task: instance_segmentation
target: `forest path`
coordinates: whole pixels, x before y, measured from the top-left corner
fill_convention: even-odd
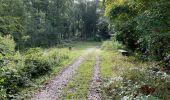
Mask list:
[[[93,76],[90,88],[88,93],[87,100],[101,100],[100,85],[101,87],[100,73],[100,66],[99,68],[100,64],[99,50],[97,50],[96,60],[96,64],[94,65],[93,72]]]
[[[60,100],[61,96],[62,96],[64,87],[65,87],[70,79],[75,75],[76,71],[76,70],[85,59],[88,55],[90,53],[96,51],[96,48],[90,48],[84,51],[86,52],[84,53],[75,61],[67,68],[60,74],[58,75],[53,79],[42,89],[37,93],[34,94],[32,100]]]

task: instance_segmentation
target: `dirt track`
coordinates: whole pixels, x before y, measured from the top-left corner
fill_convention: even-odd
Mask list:
[[[72,64],[67,68],[60,74],[53,79],[46,85],[45,85],[43,89],[42,89],[37,93],[34,94],[32,98],[32,100],[62,100],[60,99],[63,93],[63,89],[67,84],[69,80],[73,77],[76,72],[76,70],[84,60],[89,53],[94,51],[97,49],[93,48],[89,48],[91,49],[87,49],[84,54],[83,54]]]
[[[99,73],[100,75],[100,68],[99,67],[100,63],[100,59],[99,54],[97,54],[96,59],[96,63],[94,67],[94,71],[93,75],[94,73],[92,80],[91,86],[87,97],[87,100],[101,100],[101,94],[100,91],[101,93],[100,88],[101,82],[100,77]]]

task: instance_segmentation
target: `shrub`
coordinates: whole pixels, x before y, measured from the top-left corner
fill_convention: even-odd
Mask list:
[[[25,54],[26,54],[25,57],[25,66],[22,70],[22,71],[26,77],[33,78],[35,78],[41,75],[43,75],[49,71],[50,69],[51,71],[51,66],[47,60],[48,59],[44,58],[42,50],[39,48],[32,48],[28,50]]]
[[[68,59],[69,59],[69,54],[68,56],[69,52],[69,51],[64,49],[61,51],[60,51],[57,49],[53,49],[49,51],[46,51],[46,52],[44,56],[44,58],[46,58],[49,63],[52,67],[55,66],[59,65],[59,63],[60,65],[62,61]]]
[[[16,97],[18,92],[19,92],[19,87],[21,87],[25,85],[23,84],[25,80],[24,79],[17,70],[13,69],[13,66],[9,67],[11,66],[7,66],[6,68],[0,70],[0,81],[1,79],[0,84],[1,95],[3,99],[2,100],[5,98],[12,99]]]
[[[41,48],[31,48],[21,55],[19,51],[17,53],[15,50],[15,43],[11,37],[9,36],[6,37],[0,37],[0,98],[1,100],[12,99],[16,99],[18,96],[19,98],[18,93],[19,91],[28,86],[30,86],[30,81],[34,78],[38,78],[39,76],[47,74],[52,68],[54,66],[61,63],[63,60],[68,59],[69,59],[68,52],[59,52],[59,51],[55,49],[48,52],[44,52]]]
[[[9,36],[3,37],[0,36],[0,67],[2,67],[8,63],[12,58],[13,54],[14,56],[15,48],[15,43],[13,39]]]
[[[61,63],[61,61],[69,58],[68,53],[64,53],[60,52],[57,50],[56,49],[48,51],[42,52],[43,51],[39,48],[32,48],[28,50],[25,54],[26,54],[25,57],[25,66],[22,70],[22,71],[26,77],[32,78],[36,78],[49,72],[52,68],[52,67],[56,66]]]
[[[20,75],[16,69],[15,69],[17,65],[16,66],[17,61],[15,64],[14,56],[15,52],[15,43],[12,37],[11,36],[1,37],[0,35],[0,99],[2,99],[3,100],[8,98],[9,99],[13,98],[19,90],[18,91],[18,87],[22,81],[20,80],[22,79]]]
[[[39,57],[37,56],[42,56],[43,54],[42,50],[39,48],[31,48],[25,53],[26,57],[27,58],[28,58],[36,56]]]
[[[69,55],[67,54],[70,52],[65,51],[67,52],[61,52],[60,55],[62,60],[69,59]]]
[[[51,50],[50,52],[45,55],[45,57],[48,61],[51,66],[56,65],[60,63],[61,57],[58,50]]]
[[[51,71],[51,67],[49,63],[45,59],[39,58],[36,58],[32,59],[26,59],[25,61],[25,65],[24,69],[21,70],[26,74],[27,77],[33,78],[37,77],[41,75],[43,75],[49,71],[50,69]]]
[[[2,49],[1,52],[3,49],[4,53],[5,51],[8,52],[14,52],[15,50],[15,45],[16,45],[13,39],[9,34],[8,36],[4,37],[0,36],[0,48]]]
[[[7,99],[7,98],[9,99],[13,99],[19,94],[17,94],[20,90],[21,87],[25,87],[25,86],[30,83],[29,82],[28,78],[23,76],[21,71],[20,69],[24,67],[24,63],[22,59],[21,61],[21,56],[18,51],[16,54],[11,56],[12,58],[11,60],[2,67],[0,69],[0,92],[1,92],[0,96],[2,100]]]
[[[113,51],[124,48],[122,45],[123,44],[121,44],[117,41],[116,40],[112,41],[107,41],[103,42],[102,46],[101,46],[103,50],[115,50]]]

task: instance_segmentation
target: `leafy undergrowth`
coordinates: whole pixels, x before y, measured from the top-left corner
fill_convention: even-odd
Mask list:
[[[106,100],[134,100],[132,99],[139,100],[167,100],[170,96],[170,79],[168,75],[164,72],[155,69],[156,64],[151,62],[150,63],[146,62],[142,62],[138,60],[133,57],[126,57],[116,52],[107,52],[103,51],[102,54],[101,71],[101,75],[104,81],[103,82],[103,89],[102,87],[103,93],[103,99]]]
[[[93,74],[92,74],[94,63],[95,65],[95,54],[89,54],[89,58],[88,56],[85,61],[81,64],[77,71],[76,75],[73,78],[68,84],[66,88],[65,87],[64,92],[63,99],[66,100],[73,100],[71,99],[75,100],[73,99],[78,100],[85,100],[87,95],[90,84],[90,80],[91,80]]]
[[[12,99],[18,99],[29,98],[33,92],[34,92],[38,89],[50,79],[58,74],[70,64],[79,56],[80,56],[83,51],[86,47],[91,47],[91,45],[95,45],[96,43],[90,45],[89,43],[83,43],[85,44],[79,48],[83,48],[82,49],[78,49],[80,44],[75,42],[74,46],[76,47],[72,50],[68,50],[68,47],[62,48],[54,48],[56,47],[46,49],[38,48],[31,48],[21,53],[19,51],[15,51],[15,44],[12,38],[10,36],[8,37],[0,37],[0,88],[0,98],[1,100]]]
[[[44,74],[43,75],[41,70],[41,74],[37,75],[33,75],[36,76],[38,76],[38,79],[37,77],[32,79],[31,81],[31,85],[28,87],[23,89],[20,93],[22,95],[22,99],[23,97],[26,98],[30,98],[33,93],[38,89],[45,83],[49,81],[50,79],[58,74],[76,59],[83,51],[79,51],[75,50],[74,51],[70,51],[66,48],[59,49],[55,48],[51,48],[53,49],[46,50],[43,52],[43,56],[40,58],[45,59],[46,59],[50,65],[50,70],[48,71]],[[38,69],[37,68],[35,69],[33,69],[35,74],[39,73],[35,71]],[[28,69],[30,69],[29,67]],[[44,67],[43,69],[45,69]],[[28,70],[27,72],[29,72]]]
[[[1,93],[2,100],[3,99],[7,98],[10,99],[15,99],[13,98],[21,99],[26,97],[30,97],[31,92],[32,92],[37,89],[44,83],[46,82],[55,75],[56,75],[74,60],[81,54],[81,51],[70,51],[67,49],[60,49],[54,48],[56,49],[51,49],[47,51],[40,48],[32,48],[22,55],[19,54],[19,51],[18,53],[13,55],[12,58],[13,58],[5,67],[4,65],[2,69],[1,67],[1,91],[4,93]]]
[[[124,48],[122,44],[121,44],[113,38],[109,41],[104,41],[102,45],[101,46],[102,49],[108,51],[114,51],[119,49],[123,49]]]

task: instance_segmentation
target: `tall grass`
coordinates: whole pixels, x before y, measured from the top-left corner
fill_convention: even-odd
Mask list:
[[[169,82],[168,75],[164,72],[157,70],[152,70],[156,65],[155,63],[149,62],[143,62],[133,57],[129,57],[123,56],[120,54],[116,52],[109,52],[103,51],[102,54],[101,71],[101,75],[104,81],[103,82],[103,89],[102,87],[103,93],[103,99],[106,100],[119,100],[123,99],[128,100],[137,99],[142,100],[146,99],[147,100],[167,100],[170,91],[166,88],[170,87],[168,86]]]

